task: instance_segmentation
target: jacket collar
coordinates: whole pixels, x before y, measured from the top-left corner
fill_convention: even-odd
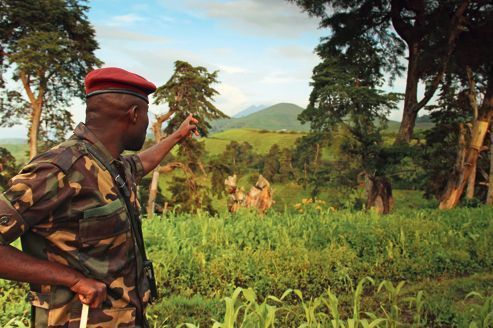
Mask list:
[[[103,144],[96,136],[85,124],[81,122],[77,126],[74,131],[74,135],[79,138],[87,141],[97,148],[100,153],[108,163],[113,164],[117,159],[113,158],[107,149]],[[117,160],[121,160],[120,156]]]

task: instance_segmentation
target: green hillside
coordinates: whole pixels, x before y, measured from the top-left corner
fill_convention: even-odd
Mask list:
[[[297,120],[297,116],[303,111],[303,108],[293,104],[287,103],[281,103],[269,107],[244,117],[238,118],[225,119],[217,120],[212,123],[212,131],[223,131],[231,129],[247,128],[260,129],[264,129],[274,131],[309,131],[309,125],[303,125]]]
[[[17,164],[26,163],[28,160],[28,151],[29,149],[27,143],[22,144],[20,143],[10,143],[8,139],[2,139],[0,145],[0,147],[7,149],[12,155],[15,159],[16,157]]]
[[[212,132],[217,132],[226,131],[232,129],[263,129],[273,131],[292,131],[305,132],[309,131],[309,124],[302,125],[298,120],[298,115],[303,111],[303,107],[288,103],[279,103],[246,116],[238,118],[222,119],[212,122]],[[416,131],[431,129],[434,125],[431,121],[418,118],[415,127]],[[397,133],[400,126],[400,122],[389,120],[386,128],[385,133]]]
[[[399,130],[401,123],[401,122],[394,121],[390,119],[387,123],[387,127],[384,132],[387,133],[397,133]],[[430,122],[421,122],[417,121],[415,125],[415,128],[414,130],[415,132],[432,129],[434,125],[434,123]]]
[[[304,135],[304,133],[298,132],[274,132],[262,130],[250,129],[232,129],[226,131],[215,133],[209,137],[203,139],[207,151],[211,155],[216,155],[222,153],[228,144],[232,141],[242,142],[246,141],[250,143],[259,154],[266,154],[273,144],[277,144],[282,148],[293,146],[298,138]]]

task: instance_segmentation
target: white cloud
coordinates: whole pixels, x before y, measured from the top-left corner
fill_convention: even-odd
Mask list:
[[[245,69],[240,67],[221,65],[218,66],[221,73],[222,72],[229,74],[241,74],[249,72]]]
[[[111,25],[115,26],[131,24],[141,21],[145,20],[145,18],[144,17],[133,14],[129,14],[125,15],[122,15],[111,17],[108,24]]]
[[[96,25],[96,35],[98,39],[108,39],[124,41],[150,42],[166,42],[169,40],[164,37],[129,31],[115,26],[109,25]]]
[[[281,73],[277,72],[279,73],[271,73],[263,77],[260,82],[262,83],[269,84],[282,84],[295,83],[304,82],[308,83],[308,79],[299,76],[291,75],[285,73]]]
[[[313,50],[297,45],[287,45],[273,48],[268,51],[273,56],[282,58],[286,58],[294,60],[304,60],[312,62],[318,62],[319,58],[314,52]]]
[[[246,96],[242,90],[235,86],[223,83],[215,87],[219,94],[216,98],[215,104],[218,109],[224,112],[228,115],[232,115],[242,109],[248,106],[251,100]]]
[[[314,31],[318,26],[318,20],[310,17],[306,13],[302,13],[300,9],[295,5],[282,0],[235,0],[223,1],[215,0],[211,1],[187,0],[185,3],[190,10],[200,10],[206,17],[218,19],[224,22],[229,26],[248,34],[265,35],[283,38],[296,38],[306,32]]]

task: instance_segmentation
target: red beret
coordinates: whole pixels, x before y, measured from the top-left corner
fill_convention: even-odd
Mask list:
[[[148,103],[148,95],[152,93],[156,90],[156,86],[139,75],[132,73],[120,68],[111,67],[94,70],[87,74],[85,81],[85,86],[86,98],[105,93],[122,93],[136,96],[144,100]]]

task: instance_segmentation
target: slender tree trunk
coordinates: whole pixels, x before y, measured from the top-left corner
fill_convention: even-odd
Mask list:
[[[488,178],[488,191],[486,200],[486,204],[491,205],[493,205],[493,125],[490,124],[490,132],[489,130],[490,138],[490,146],[489,150],[490,160],[490,166]]]
[[[407,74],[406,86],[402,121],[400,127],[398,134],[395,141],[395,144],[409,143],[412,137],[415,124],[418,112],[415,109],[417,102],[417,94],[419,78],[418,73],[418,63],[419,43],[415,42],[409,46],[409,58]]]
[[[32,109],[31,122],[29,130],[29,158],[31,159],[37,155],[37,145],[39,128],[41,116],[41,107],[36,104],[31,107],[33,108]]]
[[[39,85],[37,97],[31,88],[31,83],[30,78],[24,71],[20,71],[19,76],[29,100],[32,110],[31,115],[31,119],[29,131],[29,158],[31,159],[37,155],[37,145],[39,128],[41,117],[43,102],[43,98],[45,90],[42,86]]]
[[[476,167],[480,151],[483,144],[486,133],[488,129],[489,121],[479,120],[474,123],[473,132],[471,137],[471,141],[466,153],[465,162],[462,172],[458,172],[452,176],[448,183],[444,195],[441,200],[439,207],[441,209],[450,209],[455,207],[459,202],[466,184],[475,167]]]
[[[466,199],[471,200],[474,198],[475,188],[476,176],[477,172],[477,168],[478,167],[474,166],[470,175],[467,182],[466,195]]]
[[[154,212],[156,198],[157,194],[159,178],[161,170],[161,165],[159,165],[154,169],[150,186],[148,202],[147,207],[147,212],[148,216],[152,216]],[[161,130],[162,125],[164,121],[168,120],[175,111],[171,110],[167,113],[156,117],[156,122],[154,122],[152,128],[156,144],[160,142],[163,137]]]
[[[390,182],[384,177],[379,177],[371,176],[367,173],[365,173],[365,188],[367,195],[366,209],[374,208],[378,214],[389,214],[392,209],[394,203],[392,193],[392,188]]]
[[[450,209],[455,207],[459,202],[467,181],[477,165],[478,158],[484,143],[484,139],[489,128],[489,125],[493,115],[493,69],[488,73],[487,86],[482,106],[478,111],[478,119],[474,121],[469,145],[466,154],[464,167],[462,171],[452,175],[447,184],[447,186],[439,204],[439,209]]]
[[[160,173],[159,172],[160,167],[159,166],[154,169],[150,186],[149,197],[147,207],[147,211],[148,217],[150,217],[154,214],[155,202],[157,194],[158,185],[159,177]]]
[[[472,111],[473,121],[473,125],[478,118],[479,112],[477,98],[476,85],[471,67],[467,66],[466,70],[468,81],[469,88],[468,97],[469,101]],[[474,198],[475,185],[476,181],[477,170],[477,166],[474,166],[468,180],[466,194],[466,199],[471,200]]]
[[[462,123],[460,123],[459,126],[458,151],[454,168],[454,172],[458,172],[462,171],[464,166],[467,147],[466,142],[466,135],[467,131],[465,125]]]

